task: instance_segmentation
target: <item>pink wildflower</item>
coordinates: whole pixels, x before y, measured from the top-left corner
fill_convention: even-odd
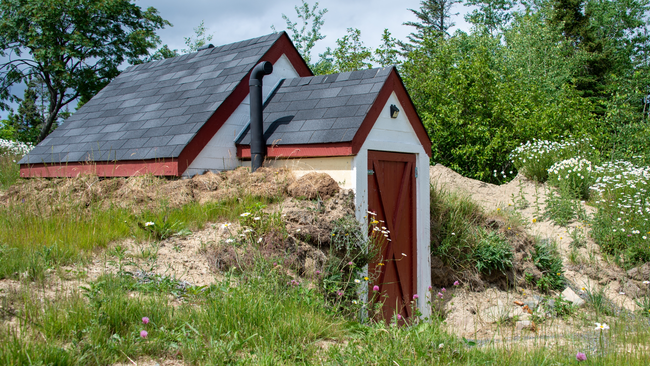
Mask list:
[[[441,299],[442,299],[444,295],[440,292],[438,292],[437,296]]]
[[[342,292],[344,291],[338,291],[337,293],[340,298],[341,295],[342,297],[344,293]]]
[[[431,291],[432,290],[432,286],[428,286],[428,291]]]
[[[458,280],[456,280],[453,284],[454,286],[458,286],[460,284]]]
[[[145,330],[143,330],[140,332],[140,336],[143,338],[147,338],[148,334],[149,333]]]
[[[378,290],[379,292],[379,287],[378,285],[374,285],[373,287],[373,291],[377,292]]]
[[[581,352],[579,352],[576,354],[576,358],[579,362],[583,361],[586,361],[587,358],[585,354]]]
[[[401,320],[402,318],[403,317],[399,314],[397,314],[397,320]]]
[[[441,293],[442,291],[443,293],[447,291],[446,290],[444,287],[441,289]]]
[[[417,300],[419,297],[419,295],[418,294],[414,294],[413,296],[413,300]]]
[[[142,319],[142,323],[146,325],[147,324],[149,323],[149,318],[147,317],[143,317]]]

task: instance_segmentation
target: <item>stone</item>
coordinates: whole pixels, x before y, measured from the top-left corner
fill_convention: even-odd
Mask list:
[[[562,296],[568,301],[572,302],[572,304],[578,307],[582,307],[585,303],[585,301],[581,298],[569,287],[568,287],[562,292]]]
[[[525,301],[524,304],[526,306],[530,309],[532,310],[536,309],[539,303],[539,301],[537,300],[532,300],[528,301]]]
[[[531,329],[532,323],[530,320],[522,320],[516,322],[516,329],[518,330]]]

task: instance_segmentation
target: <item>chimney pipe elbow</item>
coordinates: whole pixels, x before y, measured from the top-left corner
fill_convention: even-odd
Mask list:
[[[251,72],[251,75],[249,81],[249,85],[259,85],[263,77],[272,73],[273,71],[273,65],[267,61],[263,61],[256,65]]]

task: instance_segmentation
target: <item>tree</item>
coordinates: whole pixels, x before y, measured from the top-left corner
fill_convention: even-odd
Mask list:
[[[354,28],[348,28],[346,35],[336,41],[337,46],[333,52],[334,62],[334,68],[339,72],[353,71],[363,69],[368,69],[372,67],[372,53],[369,48],[365,47],[361,39],[361,30]]]
[[[317,41],[324,39],[325,35],[320,34],[320,30],[324,23],[323,17],[329,11],[326,9],[318,10],[318,1],[310,8],[309,4],[302,0],[302,6],[295,6],[296,13],[301,22],[302,27],[298,27],[298,22],[293,22],[284,13],[282,16],[286,23],[286,29],[292,33],[292,39],[295,46],[305,61],[310,65],[311,59],[311,52]],[[272,30],[276,31],[275,27],[271,26]]]
[[[516,0],[466,0],[465,4],[468,6],[472,6],[477,7],[470,13],[466,14],[465,19],[477,27],[482,27],[487,31],[491,33],[504,28],[512,18],[510,11],[514,6]]]
[[[194,29],[195,34],[194,38],[190,37],[184,37],[185,43],[188,48],[181,51],[183,54],[188,53],[195,52],[201,47],[205,45],[214,38],[212,34],[206,35],[207,29],[204,24],[204,20],[202,20],[198,27]]]
[[[397,40],[392,36],[388,29],[384,29],[382,36],[382,44],[375,51],[375,61],[380,65],[384,67],[386,66],[395,65],[399,63],[398,59],[399,53],[396,47],[397,45]]]
[[[411,46],[420,44],[425,38],[442,38],[446,36],[450,27],[454,26],[454,23],[450,21],[451,15],[451,7],[455,4],[460,2],[456,0],[422,0],[420,10],[408,9],[415,15],[419,21],[415,22],[410,21],[402,24],[415,27],[416,31],[408,36]],[[402,43],[403,47],[409,49],[408,44]]]
[[[44,92],[38,88],[43,84],[39,79],[29,78],[26,84],[27,88],[25,90],[24,95],[15,115],[12,110],[8,117],[6,126],[14,131],[15,139],[22,142],[29,142],[33,143],[37,142],[40,133],[42,129],[45,118],[45,112],[43,107],[38,105],[39,99],[42,99]],[[56,122],[52,127],[56,127]]]
[[[132,64],[142,62],[149,54],[149,50],[161,42],[155,31],[171,24],[160,16],[155,8],[151,7],[144,11],[129,0],[0,0],[0,55],[10,60],[0,64],[0,101],[13,101],[17,98],[9,92],[12,86],[34,77],[41,78],[47,89],[47,114],[38,138],[40,142],[48,135],[63,108],[75,100],[85,103],[120,73],[118,67],[126,61]],[[8,104],[1,102],[0,107],[7,111]]]

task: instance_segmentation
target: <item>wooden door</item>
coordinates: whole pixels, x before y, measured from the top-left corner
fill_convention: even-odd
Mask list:
[[[383,312],[384,319],[390,321],[396,312],[405,319],[412,315],[411,302],[416,291],[416,181],[415,174],[416,158],[414,154],[395,153],[376,151],[368,151],[368,210],[376,214],[375,219],[379,221],[379,227],[384,226],[389,231],[388,238],[383,244],[378,258],[369,265],[369,272],[376,277],[370,289],[372,295],[372,286],[377,285],[381,288],[379,292],[384,303]]]

